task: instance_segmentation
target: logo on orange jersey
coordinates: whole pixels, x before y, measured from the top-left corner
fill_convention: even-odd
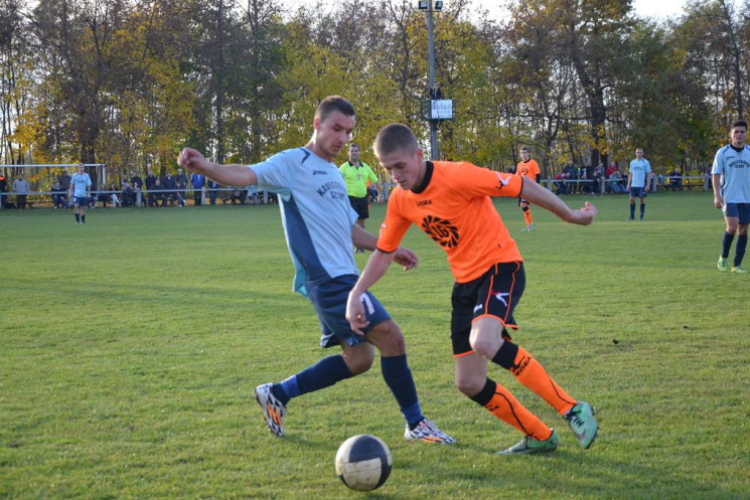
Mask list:
[[[500,183],[497,187],[498,191],[503,189],[503,187],[507,186],[508,182],[510,182],[510,177],[506,176],[506,177],[501,176],[498,172],[496,174]]]
[[[458,230],[455,226],[451,225],[450,221],[441,219],[433,216],[428,216],[424,218],[421,226],[426,233],[435,241],[445,248],[453,248],[457,246],[459,238]]]

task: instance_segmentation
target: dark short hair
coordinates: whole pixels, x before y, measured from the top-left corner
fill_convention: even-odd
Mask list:
[[[530,150],[525,146],[520,149],[522,151],[524,151],[524,150],[528,152]]]
[[[373,147],[376,155],[385,155],[402,150],[409,153],[416,151],[419,147],[416,139],[411,129],[407,125],[393,123],[385,126],[378,133],[374,142]]]
[[[340,96],[334,95],[325,98],[318,106],[315,113],[315,118],[319,118],[322,123],[332,111],[338,111],[347,116],[355,116],[355,111],[353,105],[346,99]]]
[[[361,149],[359,145],[355,143],[351,143],[349,146],[350,149],[354,147],[358,149]]]
[[[731,129],[733,129],[736,127],[743,127],[747,132],[747,122],[743,120],[737,120],[732,123]]]

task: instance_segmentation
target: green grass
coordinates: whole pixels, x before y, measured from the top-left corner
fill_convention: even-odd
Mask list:
[[[318,360],[324,353],[317,347],[319,327],[310,303],[291,293],[292,270],[276,207],[217,207],[153,210],[93,210],[86,226],[76,226],[72,214],[42,210],[0,213],[0,497],[211,497],[318,498],[355,497],[335,477],[333,462],[338,445],[351,435],[371,432],[390,445],[395,465],[390,480],[371,497],[393,498],[748,498],[750,489],[749,316],[750,278],[716,271],[723,223],[708,194],[658,194],[649,198],[646,222],[626,222],[628,209],[625,197],[593,198],[601,212],[594,227],[570,227],[535,207],[536,232],[520,233],[524,220],[513,199],[496,203],[527,261],[527,291],[515,314],[522,327],[513,337],[539,360],[568,392],[594,405],[602,427],[596,445],[584,452],[555,412],[502,369],[491,365],[490,376],[510,388],[525,405],[560,431],[561,446],[552,456],[500,457],[493,453],[518,441],[520,434],[460,394],[453,386],[453,364],[449,335],[451,276],[441,249],[413,228],[405,242],[422,257],[419,269],[405,274],[395,267],[373,290],[405,331],[411,365],[426,414],[459,440],[458,446],[444,447],[404,442],[402,418],[377,368],[362,376],[291,402],[285,439],[272,438],[251,395],[256,384],[279,380]],[[374,207],[371,229],[384,217],[384,207]],[[572,197],[571,205],[580,205],[585,198]]]

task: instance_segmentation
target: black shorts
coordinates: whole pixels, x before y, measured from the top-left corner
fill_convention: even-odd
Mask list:
[[[519,329],[513,316],[513,311],[520,300],[525,287],[525,273],[522,262],[496,263],[485,273],[477,279],[467,283],[455,283],[452,295],[451,335],[454,357],[464,356],[473,352],[469,339],[473,322],[480,318],[489,316],[497,319],[504,325],[503,337],[509,339],[508,328]]]
[[[369,207],[367,197],[359,198],[349,196],[349,200],[352,207],[358,215],[358,219],[364,220],[369,218]]]

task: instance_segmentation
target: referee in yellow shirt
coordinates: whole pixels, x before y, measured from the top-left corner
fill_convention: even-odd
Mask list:
[[[351,205],[358,215],[357,224],[365,229],[365,219],[369,218],[369,208],[367,196],[367,185],[368,181],[372,182],[379,191],[377,184],[379,180],[370,167],[359,160],[360,149],[357,144],[351,144],[348,152],[349,160],[341,165],[339,168],[344,177],[349,198]],[[357,248],[355,253],[364,253],[365,249]]]

